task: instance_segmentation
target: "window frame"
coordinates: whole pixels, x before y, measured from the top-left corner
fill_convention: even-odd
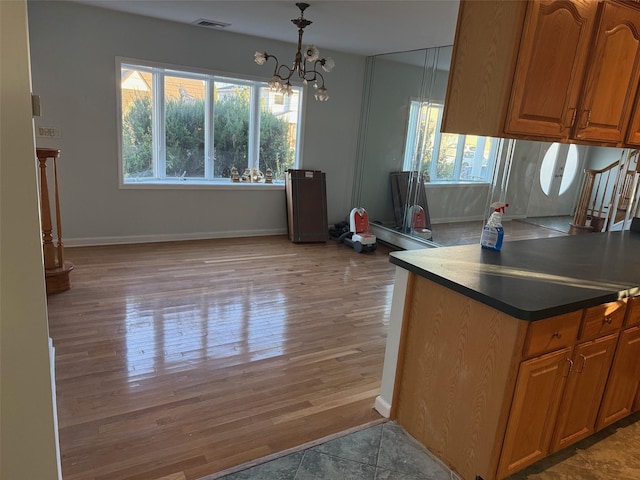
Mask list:
[[[284,189],[284,181],[275,181],[270,184],[265,183],[233,182],[228,178],[213,177],[214,171],[213,163],[214,145],[212,141],[214,112],[214,87],[215,81],[250,86],[248,150],[247,155],[249,168],[259,167],[260,161],[259,155],[260,143],[260,90],[264,88],[269,89],[267,78],[187,66],[123,57],[115,57],[115,63],[118,166],[119,189],[241,189],[246,190],[269,189]],[[191,78],[205,81],[205,169],[203,177],[166,177],[166,140],[164,114],[164,76]],[[152,165],[155,174],[151,178],[126,181],[124,171],[122,118],[122,67],[128,67],[160,74],[153,75],[152,98]],[[299,94],[296,136],[293,168],[302,168],[302,157],[307,98],[305,87],[301,84],[292,86]],[[161,115],[154,114],[161,110]]]
[[[488,158],[493,160],[487,171],[486,179],[478,180],[459,179],[464,160],[464,149],[467,135],[457,133],[458,137],[452,175],[454,179],[437,179],[437,172],[438,161],[432,161],[436,157],[435,152],[439,152],[442,138],[441,126],[443,117],[444,105],[436,102],[422,101],[414,98],[410,100],[405,142],[403,156],[403,170],[408,171],[415,171],[414,159],[418,154],[418,128],[420,117],[420,111],[425,105],[427,109],[435,108],[439,111],[434,129],[435,133],[432,150],[432,159],[428,174],[430,178],[430,182],[425,182],[426,185],[485,185],[490,184],[497,160],[498,145],[499,143],[497,138],[478,136],[478,143],[484,147],[487,141],[492,141]],[[475,157],[481,156],[483,149],[476,149]],[[422,162],[420,162],[420,171],[425,172],[422,168]]]

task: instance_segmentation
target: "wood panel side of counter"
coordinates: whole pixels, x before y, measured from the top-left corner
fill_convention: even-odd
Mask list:
[[[517,370],[529,322],[519,320],[419,276],[414,277],[405,314],[405,337],[399,365],[402,368],[393,402],[396,409],[395,420],[434,454],[465,479],[474,479],[478,474],[485,480],[494,479],[517,375]]]

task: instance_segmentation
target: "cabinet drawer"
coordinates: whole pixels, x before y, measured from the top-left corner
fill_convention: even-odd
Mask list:
[[[582,311],[580,310],[563,315],[530,323],[525,341],[523,352],[524,357],[530,357],[539,355],[572,345],[575,343],[578,333],[582,316]]]
[[[635,325],[640,324],[640,297],[634,297],[627,300],[627,311],[626,315],[625,326],[631,326]]]
[[[626,307],[626,300],[618,300],[593,307],[585,309],[584,317],[580,334],[580,340],[591,339],[617,330],[621,328],[623,323]]]

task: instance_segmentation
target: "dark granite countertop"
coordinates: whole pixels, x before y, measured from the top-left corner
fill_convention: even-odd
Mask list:
[[[477,245],[472,245],[394,252],[390,253],[392,263],[519,319],[533,321],[632,296],[640,295],[640,232],[620,232],[597,233],[529,240],[504,242],[500,252],[484,249]]]

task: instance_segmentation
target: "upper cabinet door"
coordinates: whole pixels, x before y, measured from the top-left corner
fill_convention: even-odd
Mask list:
[[[594,46],[584,86],[579,114],[575,129],[574,137],[581,140],[614,143],[622,143],[628,126],[640,76],[640,11],[635,7],[611,1],[602,4],[598,22]]]
[[[597,2],[590,0],[544,0],[529,2],[522,35],[505,129],[506,133],[544,136],[548,138],[566,139],[570,136],[572,123],[576,116],[581,86],[587,60],[592,31],[596,16]]]

